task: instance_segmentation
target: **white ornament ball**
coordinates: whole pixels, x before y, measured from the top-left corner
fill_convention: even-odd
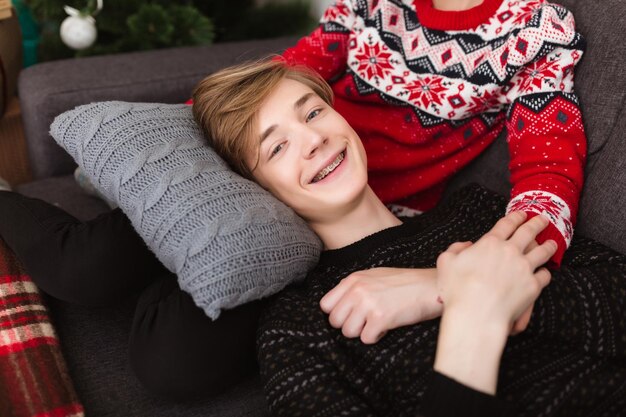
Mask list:
[[[68,16],[62,23],[60,27],[60,35],[63,42],[69,47],[76,50],[81,50],[90,47],[95,41],[97,37],[97,31],[94,18],[90,16],[82,16]]]

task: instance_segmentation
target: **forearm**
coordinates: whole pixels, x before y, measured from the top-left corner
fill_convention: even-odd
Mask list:
[[[560,265],[564,252],[571,242],[583,183],[584,168],[586,157],[586,139],[580,110],[576,105],[576,95],[557,92],[531,94],[514,101],[507,123],[511,161],[509,166],[511,174],[511,200],[507,207],[507,213],[518,210],[528,212],[528,218],[537,215],[545,215],[550,221],[550,226],[537,236],[537,242],[542,243],[548,240],[554,240],[560,246],[552,259],[556,265]],[[550,103],[537,114],[527,106],[537,101]],[[567,115],[559,110],[567,108]],[[565,123],[558,122],[559,116]]]
[[[507,338],[507,326],[494,320],[483,320],[474,313],[458,310],[454,311],[446,311],[441,322],[434,368],[438,372],[472,389],[488,394],[495,395],[497,384],[497,377],[501,357]]]
[[[542,18],[552,22],[559,21],[564,32],[536,31],[532,30],[536,45],[545,44],[535,53],[516,57],[525,63],[509,82],[510,87],[505,96],[510,103],[506,121],[510,158],[511,203],[506,211],[523,210],[530,215],[543,214],[552,222],[537,238],[538,244],[550,239],[556,241],[559,246],[551,261],[559,265],[566,249],[570,243],[577,215],[579,199],[583,184],[584,170],[587,154],[587,143],[579,101],[574,91],[574,69],[583,54],[584,42],[581,36],[576,33],[573,16],[569,13],[562,15],[557,13],[555,8],[548,6],[541,9]],[[529,33],[522,35],[524,29],[518,35],[521,42],[527,42]]]
[[[354,12],[348,2],[338,2],[328,7],[318,27],[312,33],[300,39],[296,45],[283,51],[283,56],[288,63],[295,65],[304,65],[316,71],[327,81],[332,79],[347,67],[347,54],[350,30],[354,21]],[[327,30],[327,25],[333,28]]]

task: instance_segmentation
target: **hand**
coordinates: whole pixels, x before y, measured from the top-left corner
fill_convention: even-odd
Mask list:
[[[548,241],[531,249],[527,249],[539,232],[547,226],[548,219],[537,216],[525,223],[526,213],[514,212],[501,219],[494,228],[474,244],[454,243],[437,260],[438,283],[445,310],[441,321],[434,369],[467,386],[491,395],[495,394],[500,360],[507,336],[512,330],[514,324],[529,308],[550,280],[550,272],[544,268],[536,269],[556,253],[556,242]]]
[[[534,301],[520,316],[513,324],[510,334],[512,335],[516,335],[526,330],[530,321],[534,307]],[[532,240],[529,245],[526,249],[524,253],[527,253],[539,246],[536,240]]]
[[[530,305],[520,316],[513,324],[509,335],[516,335],[526,330],[531,318],[534,306],[534,303],[531,303]],[[529,245],[524,251],[526,254],[540,245],[536,241],[536,240],[532,240]],[[472,242],[458,242],[463,245],[455,247],[460,250],[464,249],[470,246]]]
[[[345,278],[321,299],[320,306],[325,313],[329,314],[329,323],[336,328],[341,328],[344,335],[351,338],[360,336],[362,343],[371,344],[378,342],[388,330],[439,317],[442,311],[442,306],[437,300],[437,292],[436,269],[387,268],[383,267],[356,272]]]
[[[445,308],[462,308],[466,313],[480,316],[483,320],[506,322],[510,332],[514,324],[529,308],[550,279],[550,273],[546,268],[536,269],[546,262],[556,252],[556,242],[547,241],[530,250],[526,250],[536,237],[550,222],[542,216],[537,216],[525,223],[526,214],[522,212],[513,212],[497,222],[493,229],[472,245],[457,243],[440,255],[437,261],[438,281],[441,297],[445,304]]]

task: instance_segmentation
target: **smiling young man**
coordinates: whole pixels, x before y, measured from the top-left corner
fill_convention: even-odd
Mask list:
[[[311,67],[330,83],[336,98],[336,109],[354,128],[362,139],[369,158],[370,185],[383,202],[399,204],[423,211],[433,208],[438,202],[449,179],[476,158],[505,130],[510,157],[509,169],[512,188],[507,212],[523,210],[531,217],[542,214],[550,219],[550,224],[536,241],[556,240],[559,247],[552,260],[558,265],[572,238],[583,181],[583,170],[586,158],[586,140],[578,98],[574,91],[574,69],[584,53],[585,41],[576,30],[573,14],[561,6],[544,0],[336,0],[325,12],[317,29],[282,54],[287,62]]]
[[[296,80],[286,79],[277,85],[258,112],[259,131],[263,132],[256,165],[253,173],[255,180],[296,211],[321,238],[327,250],[345,246],[360,237],[401,223],[380,201],[367,184],[367,158],[362,144],[357,134],[344,119],[325,101],[308,87]],[[292,101],[295,106],[284,106]],[[250,165],[256,161],[249,160]]]
[[[499,220],[506,207],[502,199],[482,189],[468,189],[449,204],[403,222],[393,216],[368,185],[366,156],[357,134],[331,106],[332,96],[323,80],[306,68],[288,66],[281,60],[266,60],[225,69],[204,79],[194,91],[194,115],[212,146],[241,174],[258,182],[302,216],[326,244],[319,263],[302,284],[289,287],[267,302],[257,335],[258,359],[271,411],[277,415],[413,416],[423,413],[429,416],[512,415],[495,396],[500,361],[508,334],[549,280],[550,274],[542,266],[558,249],[552,240],[532,248],[531,243],[550,222],[539,215],[526,222],[526,214],[514,212]],[[565,319],[583,313],[596,316],[598,308],[616,318],[617,328],[601,331],[622,332],[624,307],[620,302],[591,306],[579,278],[565,272],[556,274],[556,288],[547,287],[537,306],[531,337],[509,343],[503,358],[502,384],[509,400],[526,412],[550,415],[549,410],[573,404],[572,398],[596,401],[595,394],[560,390],[581,379],[581,368],[555,374],[554,365],[581,363],[580,343],[602,356],[607,354],[579,324]],[[616,275],[605,256],[595,256],[594,273]],[[624,286],[623,282],[609,280],[594,285]],[[529,378],[528,363],[519,357],[530,358],[533,373]],[[535,389],[546,394],[528,401]],[[433,319],[443,313],[441,330]],[[621,343],[614,355],[623,356],[625,350]],[[475,244],[457,242],[477,239]],[[439,294],[446,307],[436,300]],[[436,261],[441,271],[432,269]]]

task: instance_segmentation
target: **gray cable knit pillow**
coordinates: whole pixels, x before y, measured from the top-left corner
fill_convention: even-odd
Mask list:
[[[216,319],[222,308],[231,308],[275,293],[290,283],[302,279],[317,262],[321,251],[321,242],[300,217],[258,185],[235,174],[219,156],[204,143],[201,132],[193,119],[190,106],[116,102],[102,102],[80,106],[58,116],[51,126],[51,135],[73,157],[97,189],[123,210],[139,234],[166,267],[177,274],[180,285],[211,318]]]

